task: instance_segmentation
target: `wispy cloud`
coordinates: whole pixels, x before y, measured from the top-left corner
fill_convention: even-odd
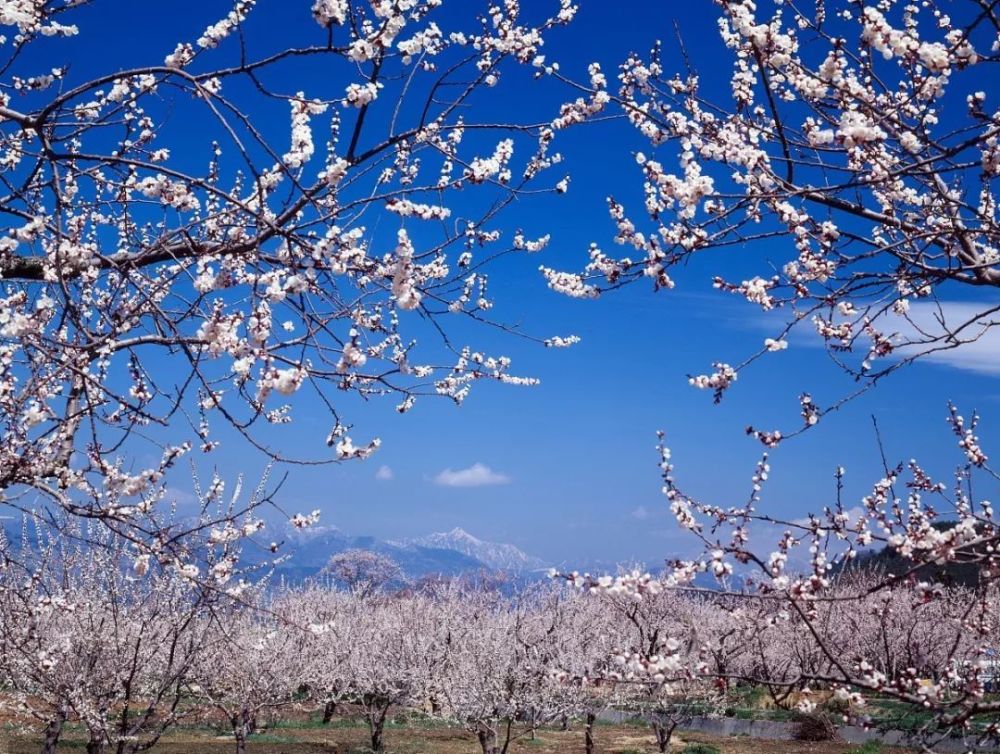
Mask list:
[[[649,510],[645,506],[641,505],[633,510],[630,515],[635,519],[640,520],[645,520],[649,518],[650,514]]]
[[[175,487],[169,486],[164,490],[164,499],[176,505],[181,508],[188,506],[194,505],[198,503],[198,498],[190,491]]]
[[[375,473],[375,479],[379,481],[388,481],[394,479],[394,472],[390,466],[382,464]]]
[[[495,471],[483,463],[477,462],[468,468],[456,470],[449,468],[442,471],[434,477],[434,483],[441,486],[454,487],[472,487],[502,485],[510,482],[510,478],[506,475]]]
[[[969,372],[1000,376],[1000,312],[990,312],[997,306],[994,302],[924,301],[911,301],[906,317],[889,312],[877,317],[873,323],[878,330],[891,338],[896,347],[889,358],[901,359],[919,356],[918,361],[934,363]],[[793,347],[823,347],[824,343],[806,321],[794,329],[791,339]],[[780,322],[772,317],[764,316],[751,319],[760,329],[774,335]],[[863,337],[856,343],[861,355],[869,341]],[[954,337],[945,339],[950,334]]]
[[[1000,315],[993,313],[983,318],[982,313],[992,308],[991,304],[968,302],[915,302],[910,305],[909,321],[903,319],[899,331],[901,337],[916,340],[926,340],[930,337],[940,337],[951,331],[959,343],[954,347],[931,351],[921,358],[967,371],[990,375],[1000,375]],[[903,347],[901,356],[928,349],[919,345]]]

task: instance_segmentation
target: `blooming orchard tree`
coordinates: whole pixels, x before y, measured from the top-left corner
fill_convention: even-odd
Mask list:
[[[281,613],[295,628],[311,632],[307,647],[309,658],[298,681],[315,699],[323,704],[322,723],[329,724],[336,713],[338,704],[347,695],[350,685],[350,667],[347,661],[352,650],[353,633],[351,617],[358,601],[353,593],[349,595],[317,585],[309,585],[300,589],[289,589],[280,596]]]
[[[570,710],[551,683],[559,669],[549,661],[553,655],[548,630],[553,624],[551,615],[534,609],[535,595],[528,595],[523,602],[512,601],[497,593],[480,590],[466,594],[452,629],[452,648],[443,690],[444,714],[460,722],[477,737],[483,754],[505,754],[513,741],[533,731],[538,724],[557,719]]]
[[[357,592],[361,596],[366,596],[382,589],[394,583],[401,583],[404,579],[404,574],[398,563],[388,556],[362,549],[350,549],[332,556],[324,570],[336,583],[353,592]]]
[[[356,593],[349,616],[349,653],[346,660],[347,686],[345,698],[359,707],[369,728],[371,749],[376,752],[384,751],[384,727],[389,713],[393,707],[422,706],[433,694],[444,671],[449,652],[448,632],[452,627],[440,619],[449,614],[419,595],[408,598],[384,597],[368,600]]]
[[[708,571],[723,580],[743,563],[752,588],[744,593],[717,592],[712,599],[741,602],[738,614],[722,601],[715,603],[744,625],[735,634],[751,655],[708,667],[719,679],[744,678],[767,687],[779,702],[818,685],[830,689],[852,710],[849,717],[867,723],[867,696],[882,695],[933,713],[933,723],[923,731],[930,737],[997,736],[997,701],[985,696],[984,671],[997,640],[997,532],[989,502],[972,502],[973,472],[978,469],[995,479],[975,441],[969,442],[961,416],[952,415],[964,451],[971,443],[983,461],[959,467],[954,490],[934,480],[912,461],[904,500],[895,495],[902,467],[891,470],[862,501],[861,511],[848,514],[844,501],[796,520],[776,517],[761,509],[761,490],[767,476],[766,459],[756,468],[746,506],[725,508],[688,497],[676,482],[667,449],[662,449],[664,490],[677,521],[705,547],[701,558],[675,562],[662,580],[635,572],[614,578],[571,575],[567,578],[589,591],[655,602],[663,591],[690,590],[694,575]],[[834,577],[874,542],[899,554],[907,565],[902,576],[875,571],[858,578]],[[666,682],[677,658],[641,641],[628,662],[636,671]],[[949,565],[973,566],[977,579],[972,587],[949,587],[942,583]],[[655,637],[669,648],[683,646],[689,629],[672,625],[664,618]],[[762,535],[779,532],[776,549],[768,557],[757,553]],[[800,555],[807,565],[803,571],[791,565]],[[799,707],[811,712],[816,704],[805,698]],[[708,657],[721,657],[709,641]]]
[[[291,616],[287,616],[258,590],[242,597],[241,602],[228,601],[211,615],[210,635],[188,680],[191,690],[202,703],[224,715],[233,732],[236,753],[244,754],[248,737],[257,731],[263,714],[273,712],[294,703],[297,690],[307,675],[310,632],[289,624]]]
[[[616,614],[617,640],[623,643],[613,650],[617,667],[607,675],[625,689],[628,699],[650,723],[660,752],[667,752],[676,728],[698,715],[706,715],[712,712],[720,695],[720,686],[714,682],[713,669],[705,658],[704,645],[711,643],[719,623],[715,616],[696,609],[699,603],[671,590],[653,589],[645,599],[636,599],[635,593],[623,590],[609,590],[600,595],[608,608]],[[721,606],[716,604],[714,612],[719,612]]]
[[[547,603],[548,612],[554,613],[548,638],[554,671],[549,681],[553,698],[552,706],[562,710],[564,715],[583,718],[584,727],[584,749],[587,754],[595,754],[595,724],[600,712],[624,701],[629,696],[616,681],[611,664],[620,627],[614,620],[614,615],[598,602],[580,597],[570,598],[563,594]]]
[[[187,679],[204,641],[205,624],[200,615],[213,598],[176,570],[157,568],[143,577],[134,576],[124,542],[99,531],[87,538],[104,546],[95,549],[43,543],[39,553],[6,551],[0,591],[0,667],[7,690],[4,702],[12,704],[15,711],[45,725],[42,746],[43,754],[54,752],[64,724],[72,715],[88,732],[87,752],[95,754],[111,749],[117,754],[132,754],[149,749],[188,711],[182,705]]]
[[[522,590],[515,606],[515,630],[511,640],[516,643],[516,650],[523,655],[523,672],[527,680],[533,681],[534,685],[523,690],[524,696],[523,709],[519,716],[528,723],[531,739],[535,738],[537,728],[557,718],[565,720],[570,710],[567,699],[562,692],[564,673],[559,663],[559,639],[571,628],[569,613],[575,605],[558,591],[540,588]]]
[[[533,381],[510,373],[510,360],[443,337],[448,317],[489,320],[486,262],[505,253],[538,251],[545,241],[502,236],[495,218],[512,201],[533,192],[565,190],[561,176],[546,177],[559,160],[551,117],[500,122],[478,112],[479,91],[523,78],[554,28],[570,23],[576,10],[567,0],[522,9],[515,0],[483,7],[482,18],[442,15],[439,0],[364,3],[350,0],[318,0],[282,6],[281,13],[315,19],[312,33],[291,39],[273,33],[270,46],[252,50],[246,32],[255,22],[254,0],[238,0],[223,19],[208,18],[160,51],[150,44],[148,59],[100,70],[101,56],[76,62],[59,38],[93,32],[72,1],[5,5],[0,113],[0,169],[4,177],[4,231],[0,240],[0,489],[8,505],[18,505],[12,493],[29,488],[70,513],[101,519],[143,541],[162,529],[159,517],[166,473],[192,447],[208,453],[227,437],[239,437],[274,460],[290,460],[259,429],[293,420],[292,396],[303,393],[327,414],[326,446],[307,460],[322,462],[366,458],[380,446],[377,436],[350,432],[343,396],[393,396],[404,413],[423,395],[442,395],[460,404],[478,379],[525,385]],[[136,465],[151,449],[158,448],[159,462]],[[421,351],[425,335],[441,344]]]

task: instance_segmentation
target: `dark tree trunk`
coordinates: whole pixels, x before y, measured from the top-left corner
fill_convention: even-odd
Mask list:
[[[560,729],[563,731],[569,731],[569,719],[568,715],[561,715],[561,724]]]
[[[67,717],[67,709],[64,705],[60,705],[56,711],[55,716],[49,722],[44,731],[41,752],[41,754],[55,754],[57,745],[62,729]]]
[[[370,734],[371,748],[373,752],[379,753],[384,751],[384,726],[389,707],[387,704],[370,712],[366,715],[370,729]]]
[[[594,729],[594,724],[596,720],[596,715],[592,712],[588,711],[586,715],[585,732],[585,750],[586,754],[594,754],[595,749],[595,745],[593,733]]]
[[[477,731],[477,737],[482,750],[482,754],[498,754],[499,750],[496,733],[493,729],[483,725],[480,725]]]
[[[505,727],[503,743],[498,750],[500,754],[507,754],[510,745],[512,740],[512,733],[513,717],[507,717],[505,721]]]
[[[492,731],[485,728],[480,728],[476,735],[479,740],[479,745],[482,749],[484,754],[497,754],[497,735]]]
[[[231,724],[233,729],[236,748],[236,754],[246,754],[247,737],[251,734],[253,727],[253,716],[246,708],[239,713],[233,714],[231,718]]]
[[[91,735],[91,736],[86,745],[86,754],[102,754],[105,750],[106,740],[103,735],[97,736]]]
[[[383,728],[383,723],[380,722],[372,726],[371,731],[371,747],[373,752],[379,753],[384,751]]]
[[[335,700],[331,699],[325,702],[322,721],[323,724],[329,724],[336,713],[337,703]]]
[[[676,727],[676,723],[669,721],[665,721],[657,719],[652,722],[652,726],[656,739],[658,750],[662,754],[664,754],[669,751],[670,744],[673,732]]]

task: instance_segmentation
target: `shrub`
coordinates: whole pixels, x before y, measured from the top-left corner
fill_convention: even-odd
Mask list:
[[[798,716],[798,726],[795,732],[795,740],[806,741],[829,741],[839,739],[839,734],[835,726],[827,715],[819,713],[803,714]]]

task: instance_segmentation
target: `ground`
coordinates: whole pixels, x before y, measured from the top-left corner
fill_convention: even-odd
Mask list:
[[[301,720],[280,723],[251,738],[247,754],[359,754],[367,750],[367,729],[354,720],[335,720],[331,725],[322,726],[312,721]],[[671,754],[681,754],[690,743],[705,743],[715,747],[722,754],[849,754],[860,751],[866,754],[905,754],[905,750],[886,747],[861,750],[848,744],[831,742],[813,743],[753,739],[745,737],[722,739],[699,733],[675,733]],[[460,727],[422,724],[391,724],[386,731],[386,746],[389,754],[478,754],[480,750],[473,736]],[[227,754],[234,750],[233,737],[221,734],[219,729],[206,726],[185,728],[173,731],[152,750],[153,754]],[[596,737],[597,754],[656,754],[655,740],[648,729],[634,725],[602,725],[597,726]],[[509,754],[584,754],[582,726],[575,725],[568,731],[546,729],[539,731],[534,740],[524,736],[512,745]],[[37,754],[39,738],[0,732],[0,754]],[[61,751],[83,748],[84,742],[81,730],[69,730],[60,745]]]

